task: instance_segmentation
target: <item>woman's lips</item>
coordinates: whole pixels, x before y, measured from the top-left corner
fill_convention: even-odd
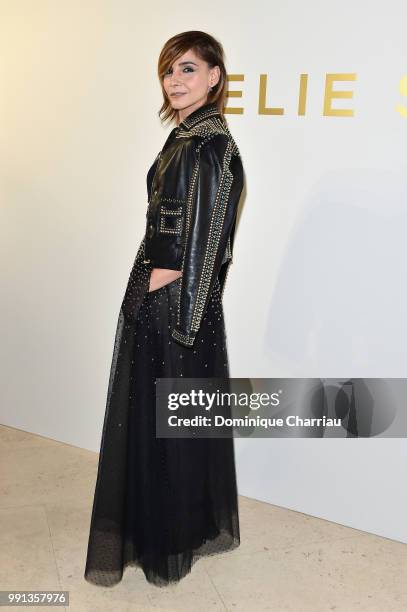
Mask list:
[[[180,92],[182,93],[175,93],[171,94],[171,97],[177,97],[181,96],[185,94],[185,92]]]

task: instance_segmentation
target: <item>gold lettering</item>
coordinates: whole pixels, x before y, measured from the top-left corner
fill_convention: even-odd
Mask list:
[[[328,73],[326,76],[324,103],[323,116],[354,116],[354,112],[353,109],[333,109],[331,105],[332,100],[336,98],[353,98],[353,91],[334,91],[332,88],[334,81],[352,81],[356,80],[356,73]]]
[[[259,101],[258,110],[259,114],[264,115],[262,114],[271,115],[284,115],[284,108],[274,108],[265,106],[266,102],[267,82],[267,74],[260,74],[259,95]]]

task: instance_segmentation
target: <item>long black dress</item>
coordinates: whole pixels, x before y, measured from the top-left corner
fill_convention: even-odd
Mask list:
[[[171,338],[170,332],[175,322],[177,298],[181,278],[151,292],[147,291],[151,269],[142,262],[144,239],[136,256],[119,314],[107,398],[84,576],[87,581],[102,586],[113,586],[121,580],[125,567],[131,565],[140,567],[148,581],[158,587],[177,582],[190,572],[193,564],[201,557],[233,550],[240,544],[238,505],[233,438],[155,438],[155,377],[229,377],[229,370],[221,291],[218,280],[214,285],[207,309],[193,347],[183,347]]]

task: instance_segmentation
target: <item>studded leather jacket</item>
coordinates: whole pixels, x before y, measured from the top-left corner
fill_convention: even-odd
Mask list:
[[[225,121],[214,103],[208,103],[193,111],[170,134],[147,174],[148,207],[146,214],[146,231],[136,257],[133,274],[126,292],[128,309],[131,289],[134,297],[135,284],[142,279],[146,289],[146,282],[153,267],[181,270],[182,274],[178,296],[176,325],[171,332],[172,339],[185,346],[192,347],[206,309],[212,289],[219,282],[222,296],[226,277],[232,258],[237,209],[244,183],[243,168],[239,151]]]

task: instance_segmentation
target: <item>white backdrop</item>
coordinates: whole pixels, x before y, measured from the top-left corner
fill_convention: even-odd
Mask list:
[[[5,424],[96,451],[99,447],[115,328],[121,300],[145,223],[146,173],[171,128],[162,129],[157,114],[162,99],[155,69],[160,48],[169,37],[184,30],[201,29],[215,35],[224,45],[231,90],[241,92],[227,104],[243,111],[226,117],[242,155],[247,179],[224,301],[232,377],[405,377],[407,332],[405,275],[406,245],[407,39],[404,32],[407,12],[404,2],[269,2],[206,2],[177,7],[159,0],[142,8],[129,0],[41,1],[33,3],[0,1],[0,118],[1,260],[1,421]],[[239,493],[407,542],[405,470],[407,449],[406,440],[236,440]],[[330,99],[329,91],[351,92]]]

